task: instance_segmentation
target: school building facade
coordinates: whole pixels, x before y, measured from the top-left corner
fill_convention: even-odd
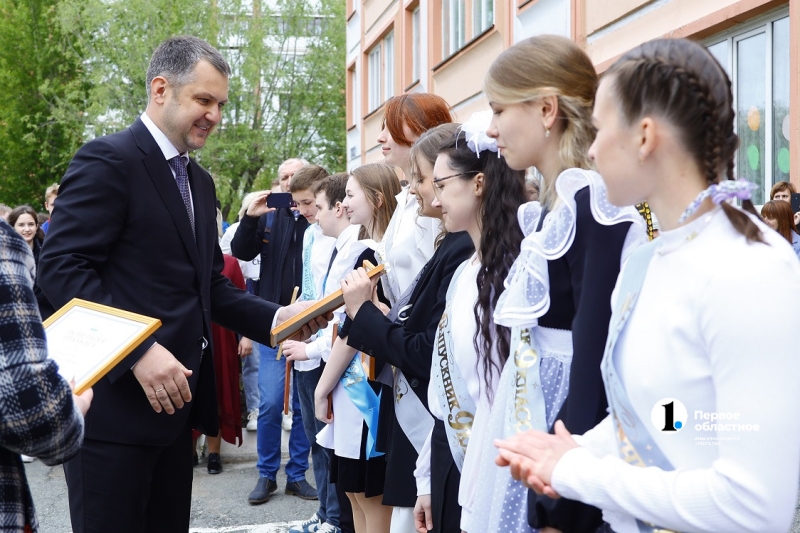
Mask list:
[[[383,160],[377,139],[383,116],[383,103],[391,96],[416,91],[436,93],[452,105],[458,120],[466,120],[472,112],[488,109],[488,103],[481,90],[484,76],[493,59],[506,48],[527,37],[547,33],[567,36],[583,47],[602,74],[622,53],[647,40],[663,37],[688,37],[703,43],[716,56],[732,78],[737,117],[736,127],[742,143],[737,158],[737,175],[749,179],[759,186],[753,203],[762,205],[774,181],[791,181],[800,189],[800,86],[800,0],[778,1],[756,0],[347,0],[347,150],[348,168]]]

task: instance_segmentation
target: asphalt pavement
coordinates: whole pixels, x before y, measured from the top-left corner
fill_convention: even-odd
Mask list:
[[[282,468],[278,475],[278,490],[267,503],[255,506],[249,505],[246,498],[257,482],[255,432],[244,432],[243,446],[237,447],[223,442],[221,453],[224,472],[216,475],[208,475],[204,460],[194,470],[193,490],[190,529],[190,533],[285,533],[290,526],[311,516],[317,509],[318,502],[302,500],[298,497],[284,494],[286,478],[283,468],[288,458],[288,432],[282,432]],[[48,467],[38,460],[26,465],[26,470],[40,524],[40,533],[71,533],[66,484],[62,467]],[[309,468],[306,479],[314,486],[313,470]]]
[[[245,431],[242,446],[238,448],[223,441],[221,453],[223,465],[223,473],[215,475],[208,474],[204,461],[194,469],[194,475],[190,533],[285,533],[290,526],[311,516],[317,509],[318,501],[307,501],[283,493],[286,477],[283,468],[288,458],[288,432],[282,432],[282,468],[278,475],[278,490],[266,504],[252,506],[247,503],[247,496],[257,482],[255,438],[255,433]],[[47,467],[38,460],[25,466],[40,524],[40,533],[72,533],[69,517],[66,485],[62,467]],[[800,533],[800,505],[799,501],[791,532]],[[311,467],[306,476],[309,482],[315,486]]]

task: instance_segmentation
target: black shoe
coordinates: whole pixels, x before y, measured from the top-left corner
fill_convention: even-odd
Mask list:
[[[255,505],[265,503],[270,500],[270,493],[277,491],[277,482],[266,477],[259,477],[259,479],[256,486],[248,497],[248,501],[251,505]]]
[[[285,492],[286,494],[295,495],[306,500],[318,500],[317,490],[313,487],[304,479],[300,479],[299,481],[293,482],[287,482]]]
[[[199,464],[199,458],[197,454],[195,453],[194,452],[192,459],[192,463],[193,467],[198,466]]]
[[[221,462],[221,458],[219,453],[210,453],[208,457],[207,464],[207,469],[209,474],[218,474],[222,472],[223,468]]]

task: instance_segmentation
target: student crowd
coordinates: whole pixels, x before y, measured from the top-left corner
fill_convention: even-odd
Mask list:
[[[277,487],[285,380],[293,381],[286,493],[320,501],[315,515],[290,531],[335,533],[488,532],[787,531],[794,513],[800,469],[800,429],[786,417],[786,407],[800,401],[797,379],[800,361],[791,353],[800,336],[792,321],[800,310],[800,243],[790,203],[791,184],[777,184],[759,218],[750,200],[753,185],[732,175],[736,139],[730,79],[706,48],[683,39],[650,41],[626,53],[599,79],[587,54],[567,38],[537,35],[514,45],[493,61],[483,85],[491,109],[455,124],[448,103],[433,94],[409,93],[387,101],[379,141],[385,161],[334,174],[298,158],[287,160],[279,169],[278,189],[247,195],[237,224],[222,239],[231,252],[212,264],[241,288],[212,276],[211,307],[219,293],[286,306],[268,316],[273,326],[340,289],[346,305],[275,347],[267,334],[212,309],[213,320],[245,335],[213,329],[219,434],[191,417],[190,426],[217,437],[209,459],[220,472],[219,439],[242,438],[238,399],[238,359],[251,353],[257,364],[258,406],[247,400],[257,426],[258,480],[247,501],[265,504]],[[151,63],[150,105],[141,119],[167,158],[203,146],[206,122],[196,119],[181,143],[171,112],[159,75],[168,88],[176,68],[156,68],[162,44]],[[66,466],[74,531],[103,531],[94,523],[116,524],[119,531],[178,531],[155,521],[166,513],[151,502],[131,504],[141,527],[94,521],[91,484],[78,473],[90,459],[86,446]],[[206,65],[225,75],[213,52],[205,48],[182,92],[200,100],[217,98],[215,77],[199,70]],[[130,360],[155,414],[168,419],[191,398],[141,377]],[[56,208],[52,227],[72,223],[67,210],[80,208],[80,177],[72,166],[62,186],[77,198]],[[180,172],[173,167],[176,205],[187,210],[200,247],[199,190],[179,204]],[[58,248],[40,254],[54,276],[71,237],[63,230]],[[174,436],[144,443],[169,458],[188,441]],[[646,201],[660,223],[658,239],[636,206]],[[110,451],[93,443],[94,465],[116,460]],[[291,193],[293,207],[270,207],[279,193]],[[191,188],[199,188],[200,167],[190,162]],[[753,303],[769,292],[772,302],[753,313]],[[367,264],[383,265],[383,276],[368,276]],[[92,405],[117,397],[100,389]],[[316,489],[305,478],[310,453]],[[52,282],[42,286],[48,299],[58,292]],[[212,367],[184,368],[187,378]],[[25,447],[3,441],[10,451],[28,453]],[[526,171],[533,167],[541,179],[526,181]],[[86,439],[116,441],[96,431]],[[201,114],[213,128],[216,114]]]

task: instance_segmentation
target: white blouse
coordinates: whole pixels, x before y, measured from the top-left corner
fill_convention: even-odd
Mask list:
[[[384,290],[392,305],[402,296],[434,253],[434,242],[441,229],[440,221],[434,218],[417,216],[418,204],[416,197],[406,186],[396,197],[398,203],[385,233],[381,249],[385,250],[383,262],[389,266],[382,281]]]
[[[634,517],[675,531],[786,531],[790,527],[796,503],[800,465],[800,429],[791,410],[800,403],[800,359],[796,351],[800,343],[800,329],[796,324],[800,311],[800,265],[790,245],[778,234],[757,221],[768,244],[748,243],[733,227],[719,208],[685,226],[662,233],[637,302],[617,345],[619,356],[617,368],[638,417],[675,469],[671,471],[633,466],[619,458],[611,417],[577,439],[581,447],[567,452],[557,464],[552,477],[553,488],[563,496],[602,508],[604,518],[617,533],[638,532]],[[650,414],[666,398],[678,399],[688,411],[682,430],[672,433],[659,432]],[[719,413],[724,420],[710,420]]]
[[[453,347],[455,360],[468,392],[476,405],[476,411],[471,433],[471,439],[479,432],[486,422],[480,412],[489,412],[490,406],[483,375],[483,365],[478,366],[477,357],[473,342],[476,326],[473,310],[478,297],[478,290],[476,281],[481,265],[477,259],[477,255],[473,254],[460,274],[450,281],[454,292],[451,306],[447,307],[445,312],[452,317],[453,330]],[[420,453],[415,472],[418,494],[430,494],[430,436]],[[468,450],[463,467],[461,487],[472,485],[477,482],[473,479],[477,465],[476,459],[471,460]],[[443,415],[435,384],[431,382],[428,389],[428,403],[430,411],[437,418],[443,421]],[[499,379],[499,373],[495,372],[493,376],[493,389]]]

